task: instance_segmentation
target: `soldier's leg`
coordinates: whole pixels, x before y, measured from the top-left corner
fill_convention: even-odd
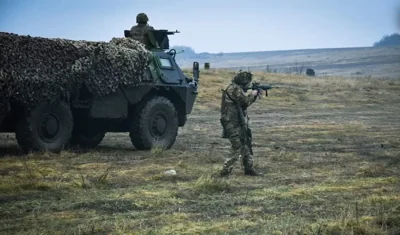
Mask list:
[[[244,167],[244,171],[246,175],[256,176],[263,175],[260,173],[256,172],[253,166],[253,157],[250,152],[250,150],[247,144],[245,143],[243,143],[241,148],[242,162],[242,163]]]
[[[241,152],[241,143],[240,139],[238,135],[234,136],[230,136],[229,139],[231,143],[231,149],[229,154],[228,157],[224,163],[221,173],[221,175],[226,175],[230,174],[233,169],[233,168],[240,156]]]
[[[226,133],[230,141],[231,145],[231,149],[227,159],[226,160],[223,166],[221,173],[221,175],[227,175],[231,172],[241,153],[240,125],[233,123],[229,123],[225,125]]]
[[[243,159],[242,163],[244,167],[244,172],[246,175],[257,176],[261,176],[262,174],[263,173],[259,173],[254,169],[253,162],[253,156],[251,155],[249,150],[247,146],[244,146],[242,152],[243,150],[243,154],[242,155]]]
[[[243,144],[241,148],[242,162],[243,166],[245,170],[249,170],[253,169],[253,158],[247,145]]]

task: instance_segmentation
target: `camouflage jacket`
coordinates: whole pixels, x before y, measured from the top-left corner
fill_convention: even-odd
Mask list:
[[[242,87],[232,82],[223,92],[222,96],[221,105],[221,121],[226,122],[235,122],[239,123],[239,111],[236,105],[237,102],[241,106],[244,113],[243,114],[246,118],[246,111],[249,106],[255,101],[257,97],[252,94],[246,95],[243,90]]]
[[[147,30],[154,30],[154,28],[152,26],[140,24],[139,25],[133,26],[130,31],[131,37],[133,39],[138,41],[142,43],[146,43],[144,41],[144,36]]]

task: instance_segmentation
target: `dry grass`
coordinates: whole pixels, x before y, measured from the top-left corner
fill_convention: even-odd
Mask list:
[[[271,90],[268,97],[258,100],[249,110],[254,138],[255,165],[266,175],[258,178],[244,176],[240,166],[236,167],[231,177],[222,179],[216,176],[229,149],[229,141],[220,138],[221,130],[219,119],[220,90],[228,84],[232,75],[231,71],[201,71],[200,92],[194,110],[185,127],[180,130],[176,143],[172,149],[167,151],[157,147],[147,152],[132,150],[127,134],[108,134],[101,146],[86,153],[64,151],[60,155],[40,154],[20,155],[14,138],[0,135],[0,149],[4,156],[0,160],[0,234],[231,234],[393,234],[400,234],[400,106],[400,82],[381,79],[314,78],[273,74],[256,73],[256,80],[266,83],[277,83],[293,87]],[[177,175],[168,175],[164,173],[172,169],[176,170]]]

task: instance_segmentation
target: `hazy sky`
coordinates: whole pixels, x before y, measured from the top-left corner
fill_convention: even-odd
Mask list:
[[[114,37],[123,37],[123,29],[128,29],[135,24],[136,15],[141,12],[147,13],[150,19],[149,24],[158,29],[178,30],[182,33],[170,37],[170,45],[182,45],[191,46],[197,52],[224,52],[278,50],[316,48],[349,47],[370,46],[384,35],[398,32],[395,12],[399,12],[400,0],[200,0],[40,0],[0,0],[0,31],[46,37],[61,37],[71,39],[98,40],[107,41]]]

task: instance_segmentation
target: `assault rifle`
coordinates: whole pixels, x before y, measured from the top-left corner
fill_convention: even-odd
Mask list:
[[[270,85],[261,84],[258,82],[253,82],[251,86],[243,88],[244,92],[246,92],[250,89],[253,90],[257,90],[258,92],[258,98],[260,99],[261,94],[261,90],[264,90],[266,92],[265,96],[268,96],[268,90],[274,88],[279,88],[278,86],[274,86]]]

